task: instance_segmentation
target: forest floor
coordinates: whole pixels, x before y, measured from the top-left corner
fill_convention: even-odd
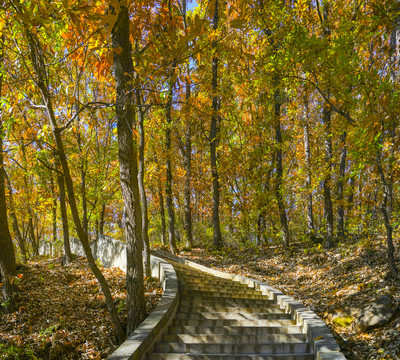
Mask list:
[[[104,359],[117,347],[115,334],[100,286],[92,274],[84,258],[78,257],[70,264],[66,266],[60,266],[61,258],[51,259],[39,258],[24,265],[16,279],[19,290],[16,296],[18,311],[8,315],[2,315],[0,323],[0,359]],[[110,286],[113,298],[122,321],[126,326],[126,300],[125,273],[117,268],[109,269],[100,267]],[[145,279],[146,308],[148,313],[155,307],[162,294],[162,290],[157,279]]]
[[[362,243],[350,240],[329,251],[317,246],[304,250],[304,244],[293,244],[288,251],[279,247],[257,248],[244,246],[234,249],[228,248],[220,252],[208,251],[204,249],[194,249],[190,251],[181,251],[179,255],[212,268],[226,272],[260,280],[291,296],[300,301],[319,315],[329,326],[348,360],[400,359],[400,317],[383,327],[366,332],[358,331],[353,323],[347,326],[340,326],[332,320],[336,314],[340,314],[343,309],[358,307],[381,295],[387,295],[400,306],[400,280],[391,279],[387,276],[386,245],[384,240],[366,241]],[[396,256],[398,269],[400,270],[400,244],[398,240],[396,245],[397,252]]]

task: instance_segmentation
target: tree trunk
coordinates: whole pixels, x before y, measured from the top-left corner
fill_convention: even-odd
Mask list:
[[[384,220],[387,236],[387,255],[390,272],[393,277],[396,277],[398,273],[398,270],[396,266],[396,262],[394,257],[395,251],[393,241],[393,230],[390,219],[388,213],[387,207],[388,195],[388,186],[384,172],[381,163],[381,154],[379,148],[376,160],[377,169],[380,176],[383,187],[383,198],[381,206],[381,210]]]
[[[39,245],[38,240],[35,233],[34,228],[33,220],[32,215],[33,217],[32,212],[30,208],[28,208],[29,219],[28,220],[29,237],[31,242],[33,253],[36,256],[40,255],[39,254]]]
[[[175,255],[177,251],[175,235],[175,218],[173,201],[172,186],[172,173],[171,150],[171,131],[172,119],[171,112],[172,108],[173,92],[173,76],[175,72],[176,61],[174,59],[170,76],[168,95],[168,99],[165,108],[165,114],[167,122],[166,135],[166,150],[167,154],[166,167],[166,199],[168,216],[169,220],[168,235],[170,250]]]
[[[217,48],[218,44],[217,39],[214,39],[212,43],[212,50],[214,54],[212,61],[212,93],[213,91],[212,107],[213,113],[211,121],[210,138],[210,156],[212,180],[213,196],[213,209],[212,213],[213,233],[213,246],[217,249],[222,249],[223,245],[220,227],[219,205],[220,203],[220,190],[219,177],[217,165],[217,151],[220,121],[220,100],[218,94],[218,63]],[[215,8],[213,18],[213,29],[217,31],[219,20],[218,0],[215,0]]]
[[[388,129],[390,141],[389,140],[390,148],[390,153],[388,161],[388,178],[387,176],[388,194],[387,203],[389,220],[391,220],[393,211],[394,201],[393,187],[394,181],[394,175],[395,171],[394,166],[395,161],[396,127],[398,123],[398,116],[396,115],[390,119],[389,129]],[[390,47],[389,51],[390,59],[390,77],[394,92],[398,83],[400,60],[400,16],[397,16],[394,22],[390,40]]]
[[[50,173],[50,185],[53,198],[52,211],[52,233],[53,243],[55,246],[57,239],[57,195],[56,197],[54,182],[52,173]]]
[[[189,79],[190,73],[190,66],[187,62],[186,69],[185,96],[185,100],[187,104],[185,109],[186,127],[185,139],[184,156],[185,178],[184,200],[185,216],[185,221],[186,247],[193,247],[192,222],[191,199],[191,154],[192,150],[191,131],[191,122],[189,108],[188,104],[190,100],[191,95],[191,91]],[[185,30],[185,35],[187,32],[187,21],[186,17],[187,7],[187,1],[183,0],[183,19]]]
[[[266,244],[265,232],[266,228],[266,221],[265,214],[262,212],[260,212],[258,216],[257,223],[257,245],[262,246],[260,245]]]
[[[105,204],[102,204],[100,215],[99,226],[99,234],[104,235],[104,231],[105,215],[105,208],[106,208]]]
[[[58,161],[56,161],[58,170],[57,173],[57,180],[59,191],[59,196],[61,216],[63,232],[63,241],[64,255],[62,263],[65,264],[72,262],[72,255],[70,245],[69,232],[69,228],[67,212],[65,194],[65,188],[64,177]]]
[[[281,125],[280,121],[281,113],[281,103],[280,94],[279,90],[275,90],[274,95],[275,122],[275,139],[277,144],[276,155],[276,179],[275,192],[277,200],[279,211],[280,222],[283,235],[282,240],[284,247],[289,247],[290,240],[290,236],[284,201],[282,184],[283,182],[283,167],[282,150],[283,142],[281,132]]]
[[[339,239],[343,239],[345,237],[344,218],[344,208],[343,199],[344,185],[345,175],[346,163],[347,151],[346,140],[347,134],[345,130],[340,137],[342,146],[339,167],[339,177],[337,187],[338,212],[337,228],[337,234]]]
[[[347,203],[347,208],[344,223],[345,223],[344,228],[345,231],[347,231],[348,222],[348,218],[349,220],[353,208],[354,194],[355,181],[354,177],[350,177],[350,192],[348,196]]]
[[[14,233],[18,243],[22,255],[24,260],[24,263],[26,263],[27,259],[26,238],[23,237],[21,232],[20,229],[18,219],[16,215],[16,212],[13,199],[13,191],[11,183],[9,178],[5,170],[4,171],[5,178],[8,186],[9,200],[10,214],[13,220],[13,227]]]
[[[15,311],[15,306],[12,281],[16,271],[16,264],[14,248],[8,226],[6,202],[5,189],[5,175],[3,159],[3,131],[2,118],[3,114],[0,107],[0,273],[3,278],[2,280],[3,284],[1,288],[2,290],[2,303],[1,307],[4,312],[11,312]],[[4,65],[4,34],[2,34],[0,40],[0,66]],[[2,94],[3,72],[0,72],[0,99],[2,99]]]
[[[160,210],[161,224],[162,226],[161,241],[164,246],[167,242],[166,233],[166,231],[165,212],[163,190],[160,182],[159,191]]]
[[[146,311],[144,295],[143,264],[142,254],[143,246],[141,223],[142,218],[141,213],[138,180],[137,155],[137,141],[133,140],[134,117],[133,84],[134,69],[131,55],[132,49],[129,37],[129,15],[128,8],[121,6],[119,11],[117,20],[112,31],[112,49],[120,48],[121,52],[113,51],[117,99],[116,113],[118,130],[118,139],[120,170],[121,189],[124,202],[124,209],[126,216],[125,238],[127,247],[127,298],[128,320],[127,331],[128,335],[140,324],[146,315]]]
[[[50,122],[60,163],[63,170],[64,178],[68,196],[71,211],[74,221],[77,233],[81,243],[90,267],[92,271],[99,283],[106,300],[106,303],[119,341],[121,342],[126,338],[121,324],[107,283],[103,275],[97,266],[90,247],[87,234],[82,226],[74,192],[73,182],[70,174],[69,167],[61,136],[61,129],[58,127],[50,93],[48,87],[48,78],[46,66],[42,57],[43,51],[39,39],[26,26],[26,35],[28,42],[31,60],[34,68],[36,77],[35,81],[41,93],[43,102],[46,108],[46,114]],[[18,7],[18,12],[22,12]],[[127,305],[129,310],[129,303]]]
[[[323,120],[325,136],[325,161],[326,165],[323,183],[324,207],[324,215],[326,223],[325,242],[325,248],[333,248],[333,210],[331,196],[331,182],[332,152],[332,142],[331,123],[331,110],[330,106],[326,104],[323,109]]]
[[[148,232],[148,220],[147,199],[144,184],[145,161],[144,157],[145,147],[144,111],[143,113],[142,104],[140,90],[137,84],[137,88],[135,92],[136,96],[137,112],[138,117],[139,133],[139,160],[138,183],[142,209],[142,234],[144,249],[143,255],[144,261],[144,271],[146,277],[151,277],[150,256],[150,248]]]
[[[307,207],[307,217],[308,233],[311,240],[314,241],[315,237],[315,233],[313,213],[313,203],[312,188],[312,184],[311,173],[312,175],[311,166],[311,156],[310,143],[309,124],[308,120],[309,114],[308,100],[309,99],[305,98],[305,110],[306,112],[304,126],[304,146],[305,156],[306,176],[305,187],[306,185]]]

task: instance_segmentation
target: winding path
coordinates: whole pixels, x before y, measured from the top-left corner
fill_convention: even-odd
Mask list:
[[[166,252],[154,251],[151,257],[152,276],[159,278],[164,290],[162,298],[156,308],[116,351],[107,358],[111,360],[245,360],[346,360],[327,326],[316,314],[294,299],[259,281],[221,272],[172,255]],[[102,236],[97,243],[91,243],[93,254],[107,267],[117,266],[126,272],[126,253],[125,244],[107,236]],[[74,253],[81,255],[82,251],[79,241],[71,238],[71,246]]]
[[[171,262],[177,272],[180,290],[180,300],[175,319],[167,332],[155,346],[154,351],[147,355],[147,360],[184,360],[261,359],[313,360],[314,356],[310,345],[301,325],[297,324],[290,314],[276,304],[270,297],[255,289],[231,280],[219,278],[201,271],[194,269],[187,265]]]

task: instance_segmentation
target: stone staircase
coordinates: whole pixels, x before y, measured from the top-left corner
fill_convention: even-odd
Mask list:
[[[161,341],[156,343],[152,352],[147,354],[147,360],[186,360],[190,359],[203,360],[251,359],[258,360],[314,360],[314,355],[301,326],[287,313],[277,305],[267,296],[256,290],[238,282],[213,276],[185,265],[171,261],[176,271],[178,277],[180,292],[179,306],[175,317],[166,334],[162,335]]]

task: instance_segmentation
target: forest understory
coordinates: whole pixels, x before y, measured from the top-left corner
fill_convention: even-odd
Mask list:
[[[260,280],[293,297],[317,313],[328,325],[348,360],[400,359],[400,317],[383,327],[366,332],[357,330],[353,322],[347,326],[341,326],[334,322],[335,315],[339,314],[345,309],[358,308],[381,295],[386,295],[399,305],[400,301],[400,278],[394,279],[389,276],[386,255],[386,246],[383,238],[354,240],[349,239],[328,251],[319,246],[305,248],[304,244],[292,244],[289,250],[285,250],[280,247],[249,247],[244,245],[218,252],[197,248],[190,251],[183,251],[179,254],[186,258],[218,270]],[[397,267],[400,267],[400,252],[396,250]],[[396,249],[400,248],[400,242],[398,238],[395,243]]]
[[[81,257],[76,258],[73,262],[65,266],[60,266],[61,258],[49,259],[39,257],[20,267],[17,284],[16,301],[19,311],[6,315],[2,315],[0,325],[0,359],[4,360],[69,359],[104,359],[115,350],[118,346],[114,329],[99,285],[90,270],[85,259]],[[102,268],[103,273],[107,280],[122,323],[126,326],[126,300],[125,273],[117,268]],[[145,287],[146,309],[148,313],[155,307],[162,295],[162,289],[157,279],[145,278]]]
[[[293,243],[288,250],[276,246],[260,247],[245,245],[227,247],[222,251],[208,250],[204,248],[182,249],[180,256],[219,270],[260,280],[295,298],[317,313],[329,326],[348,360],[400,359],[400,316],[384,327],[365,332],[357,330],[353,323],[343,326],[334,321],[336,315],[349,308],[358,308],[380,295],[386,295],[400,305],[400,280],[388,276],[384,238],[355,240],[349,239],[328,251],[320,246],[309,246]],[[19,291],[16,296],[18,311],[9,315],[4,315],[0,327],[0,359],[105,359],[117,346],[115,336],[99,286],[88,268],[83,257],[62,268],[60,258],[53,259],[37,258],[20,268],[17,278]],[[117,268],[101,269],[110,285],[114,300],[122,320],[126,323],[125,301],[126,297],[125,274]],[[161,288],[154,279],[145,279],[147,312],[152,311],[161,295]],[[396,252],[397,266],[400,266],[400,251]],[[399,239],[394,243],[399,250]]]

